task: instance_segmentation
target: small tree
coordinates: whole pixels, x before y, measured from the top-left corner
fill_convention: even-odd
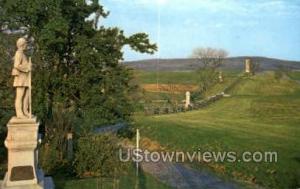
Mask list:
[[[228,56],[228,52],[226,50],[222,49],[217,49],[208,47],[206,48],[198,48],[194,49],[191,57],[197,59],[200,64],[203,64],[203,67],[206,68],[206,67],[215,68],[219,67],[223,62],[226,57]]]
[[[210,87],[215,84],[218,80],[217,81],[218,75],[218,73],[216,69],[223,63],[225,58],[228,56],[228,52],[223,49],[217,49],[211,48],[207,47],[209,48],[198,48],[194,49],[194,50],[191,57],[196,59],[201,66],[201,68],[197,70],[198,74],[199,90],[196,94],[203,95],[208,89]]]

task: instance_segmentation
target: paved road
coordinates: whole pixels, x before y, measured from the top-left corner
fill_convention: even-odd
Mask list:
[[[98,128],[97,127],[94,131],[95,134],[100,134],[111,133],[115,133],[119,130],[126,126],[126,123],[116,123],[118,124],[105,126]]]
[[[140,164],[143,171],[151,175],[156,178],[163,183],[167,184],[173,188],[180,189],[235,189],[246,188],[235,182],[225,180],[211,173],[204,170],[196,170],[189,167],[183,164],[178,163],[168,162],[158,161],[160,162],[141,162]],[[101,134],[108,133],[114,133],[127,125],[123,123],[113,125],[96,129],[95,133]],[[134,149],[135,147],[127,144],[127,146],[122,146],[125,148]]]
[[[173,188],[182,189],[236,189],[243,188],[236,183],[224,180],[206,171],[196,170],[189,167],[183,164],[168,162],[159,162],[155,163],[151,162],[142,162],[141,164],[142,170],[149,174],[150,174],[162,182],[165,183]]]

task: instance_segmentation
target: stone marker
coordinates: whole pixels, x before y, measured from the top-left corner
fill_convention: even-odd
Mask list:
[[[219,76],[218,76],[220,84],[221,83],[223,83],[224,79],[223,80],[223,75],[222,71],[219,71]]]
[[[188,90],[186,93],[185,105],[185,109],[188,109],[190,105],[190,93]]]
[[[245,73],[251,73],[251,59],[246,59],[245,62]]]
[[[27,42],[23,37],[17,40],[17,51],[15,55],[12,73],[14,77],[14,83],[13,85],[16,89],[16,95],[15,104],[16,116],[12,117],[8,123],[7,126],[8,133],[5,141],[5,145],[8,150],[8,168],[4,179],[0,184],[0,189],[54,189],[53,180],[49,177],[45,177],[43,171],[38,166],[38,154],[37,147],[39,139],[38,128],[40,127],[36,117],[32,116],[31,111],[31,59],[28,60],[24,52],[27,47]]]

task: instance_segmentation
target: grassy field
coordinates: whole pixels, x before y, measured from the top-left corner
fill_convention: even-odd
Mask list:
[[[252,77],[243,79],[231,92],[231,98],[225,98],[206,108],[201,110],[177,114],[158,116],[136,116],[136,123],[141,130],[141,134],[158,142],[169,150],[197,151],[200,147],[201,152],[208,151],[234,151],[239,155],[246,151],[255,152],[274,151],[278,153],[278,163],[245,163],[241,162],[237,163],[195,163],[194,166],[200,168],[206,168],[220,175],[255,184],[270,188],[295,188],[300,187],[300,95],[300,85],[294,81],[286,79],[276,80],[273,73],[265,73]]]
[[[291,78],[295,80],[299,80],[300,82],[300,71],[295,71],[291,72],[288,74]]]
[[[157,82],[156,78],[158,77],[159,84],[176,84],[189,86],[189,85],[193,86],[197,86],[199,82],[199,79],[196,71],[184,72],[152,72],[136,71],[136,76],[138,80],[141,85],[153,85]],[[145,90],[144,95],[144,100],[148,102],[152,101],[167,100],[176,101],[180,102],[185,99],[185,91],[192,91],[195,89],[187,90],[180,90],[176,91],[176,87],[174,90],[166,91],[157,91]],[[237,79],[238,75],[238,72],[232,72],[226,71],[228,72],[223,72],[224,78],[224,83],[218,83],[215,85],[208,91],[203,95],[206,97],[215,95],[224,91],[224,89]],[[163,106],[165,104],[159,103]],[[172,85],[169,86],[172,87]]]
[[[157,81],[160,83],[169,84],[167,83],[186,84],[196,84],[198,79],[197,74],[196,72],[187,72],[189,71],[183,72],[150,72],[140,71],[136,71],[136,76],[142,84],[150,84],[157,83]]]
[[[197,84],[199,81],[199,77],[196,71],[184,71],[180,72],[180,71],[169,72],[165,72],[161,71],[162,72],[157,72],[149,71],[151,72],[140,71],[136,71],[135,74],[141,84],[154,84],[158,82],[158,83],[163,84],[167,84],[171,83],[176,84]],[[224,74],[225,79],[229,77],[235,77],[237,72],[233,72],[226,71]]]
[[[151,176],[144,173],[140,171],[139,179],[136,179],[135,172],[134,168],[130,168],[127,175],[122,176],[119,180],[119,181],[111,179],[101,179],[97,178],[83,179],[72,180],[57,178],[54,179],[56,187],[56,189],[132,189],[136,188],[143,189],[170,189],[170,187],[166,186],[167,185],[161,183]]]

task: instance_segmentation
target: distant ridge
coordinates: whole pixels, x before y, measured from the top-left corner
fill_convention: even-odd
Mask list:
[[[196,59],[191,59],[187,58],[185,59],[152,59],[136,61],[123,62],[130,67],[146,71],[187,71],[194,70],[201,67],[201,64],[198,63]],[[242,56],[238,57],[230,57],[225,59],[224,64],[220,67],[225,70],[244,70],[244,62],[246,58],[252,59],[252,61],[260,64],[260,71],[271,70],[275,70],[282,66],[288,68],[292,70],[300,70],[300,61],[292,61],[276,59],[272,58],[262,57],[252,56],[254,57],[246,56]],[[159,65],[157,62],[159,61]]]

